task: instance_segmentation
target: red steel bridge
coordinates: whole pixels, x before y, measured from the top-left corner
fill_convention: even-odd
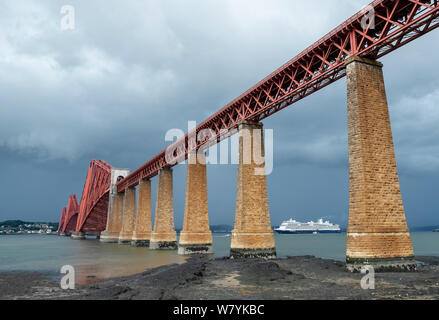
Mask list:
[[[76,195],[70,195],[67,207],[63,208],[59,224],[58,232],[66,234],[68,234],[76,230],[76,227],[79,210],[79,204]]]
[[[107,217],[111,171],[111,166],[105,162],[100,160],[93,160],[90,164],[85,183],[80,204],[79,206],[76,195],[70,196],[67,208],[63,208],[58,231],[60,233],[69,234],[75,231],[81,230],[83,232],[100,232],[106,229]]]
[[[172,166],[186,159],[190,151],[204,148],[225,139],[235,132],[241,121],[260,121],[306,97],[340,79],[346,75],[345,61],[350,57],[355,56],[377,59],[401,47],[439,27],[439,11],[438,0],[376,0],[371,3],[368,9],[361,11],[345,21],[309,47],[200,124],[196,129],[164,150],[126,177],[117,183],[117,191],[121,192],[128,188],[138,185],[140,180],[155,177],[160,169]],[[103,161],[93,160],[89,168],[79,208],[71,196],[67,209],[63,209],[59,231],[69,232],[74,224],[76,232],[100,232],[105,230],[106,224],[111,173],[111,166]],[[211,132],[202,139],[192,139],[201,132]],[[369,13],[373,10],[374,19],[370,19]]]

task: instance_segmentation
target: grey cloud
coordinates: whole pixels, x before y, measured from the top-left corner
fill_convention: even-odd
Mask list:
[[[4,22],[2,46],[6,53],[1,68],[10,76],[2,82],[3,93],[24,91],[26,95],[17,101],[12,97],[3,103],[10,111],[1,119],[6,123],[21,121],[24,125],[2,133],[0,143],[14,150],[40,155],[44,159],[68,159],[72,161],[90,153],[107,139],[112,139],[111,128],[116,123],[119,128],[128,123],[133,133],[156,134],[159,126],[150,125],[146,128],[139,119],[158,117],[166,121],[166,116],[157,109],[166,109],[168,114],[184,114],[183,120],[170,122],[169,127],[183,126],[185,118],[201,121],[280,64],[279,57],[290,58],[289,54],[277,54],[280,48],[291,48],[291,44],[296,44],[296,49],[304,47],[310,37],[327,27],[330,13],[339,12],[327,3],[319,6],[320,14],[307,19],[299,18],[294,12],[315,10],[314,5],[281,1],[276,6],[262,1],[220,1],[205,3],[194,1],[181,2],[133,1],[128,5],[121,5],[119,1],[72,2],[76,9],[77,27],[74,31],[62,32],[59,28],[61,2],[35,4],[27,1],[20,3],[7,2],[3,9]],[[295,39],[285,42],[290,33],[285,27],[295,31]],[[211,87],[222,93],[213,100]],[[23,122],[23,115],[34,115]],[[311,29],[306,27],[310,22],[316,27]],[[230,86],[230,77],[235,85]]]
[[[439,110],[437,104],[439,100],[439,90],[435,90],[422,96],[414,96],[402,95],[402,98],[392,107],[393,111],[392,121],[395,143],[398,147],[399,157],[399,163],[406,171],[411,170],[427,172],[436,172],[439,168],[439,145],[438,141],[439,131]]]
[[[368,3],[362,0],[300,1],[225,0],[103,1],[69,1],[76,9],[76,30],[62,32],[59,27],[61,7],[66,1],[6,1],[0,3],[0,153],[3,169],[15,173],[8,176],[13,189],[23,188],[23,192],[39,200],[38,210],[31,216],[58,217],[60,203],[72,192],[81,193],[89,160],[93,158],[103,159],[115,166],[136,168],[168,145],[164,138],[167,130],[173,128],[186,129],[188,120],[202,121]],[[337,215],[346,218],[347,166],[347,134],[345,81],[341,81],[265,120],[265,127],[275,129],[275,166],[273,175],[269,177],[270,202],[274,224],[288,215],[286,208],[294,207],[297,215]],[[428,58],[439,42],[439,32],[433,32],[383,59],[398,162],[403,176],[412,173],[423,188],[432,183],[422,183],[426,174],[437,175],[439,152],[436,141],[438,134],[436,105],[439,67]],[[209,196],[212,222],[233,222],[235,168],[216,167],[209,170]],[[56,203],[34,187],[39,183],[24,184],[17,164],[28,170],[35,170],[35,180],[47,176],[44,189],[60,186],[58,192],[50,192]],[[176,201],[177,223],[180,219],[184,198],[184,166],[176,169]],[[1,210],[0,217],[11,217],[7,212],[30,214],[28,202],[17,203]],[[407,196],[411,204],[424,191],[410,190]],[[427,211],[431,213],[438,206],[431,202]],[[310,206],[310,190],[317,190]],[[329,202],[333,212],[323,214]],[[293,193],[294,204],[286,203]]]

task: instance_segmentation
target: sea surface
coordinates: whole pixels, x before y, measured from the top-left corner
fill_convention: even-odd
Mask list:
[[[176,251],[158,251],[124,245],[102,243],[95,239],[79,240],[73,240],[67,237],[61,237],[53,235],[37,235],[0,235],[0,272],[28,272],[32,271],[47,273],[56,279],[61,278],[60,270],[63,265],[72,265],[75,269],[76,283],[81,284],[94,282],[105,279],[136,274],[152,268],[175,263],[184,263],[187,258],[178,255]],[[283,258],[290,256],[313,255],[317,257],[332,259],[343,261],[345,257],[345,249],[346,233],[339,234],[297,235],[275,235],[278,258]],[[416,256],[439,256],[439,233],[427,232],[412,232],[411,234]],[[228,256],[230,251],[230,234],[214,234],[213,238],[214,256],[218,258]]]

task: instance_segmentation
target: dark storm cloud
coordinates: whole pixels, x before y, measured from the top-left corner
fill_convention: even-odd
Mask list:
[[[165,132],[172,128],[186,129],[188,120],[202,121],[365,5],[368,1],[322,1],[318,3],[286,0],[270,1],[241,0],[195,1],[69,1],[76,8],[76,29],[69,31],[60,30],[60,10],[65,1],[9,1],[0,3],[0,152],[4,180],[0,192],[11,197],[16,189],[27,196],[24,202],[17,195],[0,209],[0,218],[58,219],[61,204],[66,201],[70,192],[81,194],[89,161],[93,158],[103,159],[114,166],[134,169],[167,146]],[[306,219],[330,216],[339,222],[347,223],[347,133],[345,79],[264,121],[266,128],[274,128],[275,168],[269,180],[270,205],[274,225],[291,216]],[[418,224],[438,222],[435,213],[439,206],[430,198],[425,199],[439,170],[438,121],[438,65],[431,63],[431,52],[437,51],[439,32],[433,32],[383,59],[386,82],[402,188],[409,221]],[[233,223],[236,167],[209,166],[209,204],[212,223]],[[175,204],[177,225],[181,224],[185,182],[184,165],[175,169]],[[421,215],[414,210],[417,199],[423,202]]]

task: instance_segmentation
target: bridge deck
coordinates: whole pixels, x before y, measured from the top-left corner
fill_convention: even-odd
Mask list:
[[[117,184],[119,193],[129,187],[136,186],[141,179],[154,177],[161,168],[173,166],[186,159],[189,151],[203,149],[217,143],[235,133],[238,125],[242,120],[260,121],[321,89],[345,76],[345,61],[352,56],[361,56],[377,59],[431,31],[439,26],[438,0],[376,0],[365,10],[359,12],[333,30],[288,62],[241,95],[201,124],[193,131],[164,150]],[[195,139],[201,132],[208,132],[199,140]],[[367,19],[370,13],[373,8],[373,19]]]

